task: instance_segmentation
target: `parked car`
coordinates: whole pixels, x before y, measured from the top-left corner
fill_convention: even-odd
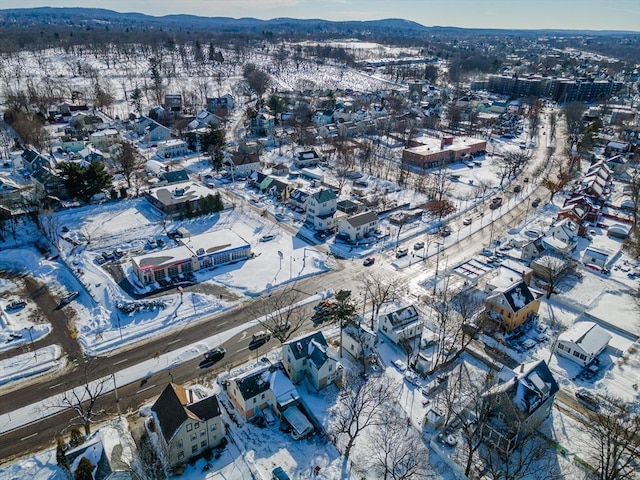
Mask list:
[[[79,296],[79,292],[77,291],[73,291],[61,297],[60,304],[62,305],[66,305],[70,303]]]
[[[452,232],[450,228],[448,227],[441,227],[440,231],[440,235],[443,237],[447,237],[447,236],[451,235]]]
[[[536,345],[536,343],[534,340],[530,339],[527,339],[523,341],[521,345],[525,350],[529,350],[533,349]]]
[[[203,176],[203,183],[208,187],[213,188],[215,185],[214,178],[211,174],[207,174]]]
[[[370,266],[374,264],[375,262],[375,258],[373,257],[368,257],[363,261],[363,265],[366,266]]]
[[[531,205],[533,206],[531,207],[537,208],[539,205],[541,201],[541,199],[537,197],[537,198],[534,199]]]
[[[414,250],[419,250],[424,248],[425,244],[425,243],[421,241],[416,243],[415,243],[413,247]]]
[[[278,466],[272,470],[272,480],[290,480],[290,478],[286,472],[279,466]]]
[[[522,188],[522,186],[518,184],[514,186],[514,192],[517,193],[521,192]]]
[[[260,237],[259,241],[262,242],[268,242],[274,239],[275,237],[275,235],[265,235],[261,237]]]
[[[401,248],[396,251],[396,257],[399,258],[403,257],[408,255],[408,249],[406,248]]]
[[[596,396],[591,393],[585,389],[581,389],[576,391],[575,395],[578,400],[582,403],[589,409],[593,411],[597,411],[600,407],[599,402],[596,397]]]
[[[19,300],[17,301],[13,301],[6,305],[5,310],[5,311],[10,312],[8,311],[13,311],[26,307],[27,303],[23,300]]]
[[[495,209],[499,208],[502,204],[502,200],[503,201],[501,197],[494,197],[491,202],[490,207],[490,209]]]
[[[472,218],[465,218],[463,221],[463,225],[466,226],[470,225],[472,222]]]

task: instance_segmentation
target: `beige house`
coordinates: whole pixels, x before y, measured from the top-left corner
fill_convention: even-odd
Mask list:
[[[153,417],[157,425],[159,443],[170,466],[174,466],[183,463],[207,450],[219,445],[225,436],[225,427],[216,395],[204,396],[198,391],[187,389],[175,384],[169,383],[152,407]]]
[[[515,329],[524,323],[528,319],[530,315],[537,314],[541,301],[542,293],[529,288],[529,286],[523,281],[519,281],[509,286],[501,289],[496,289],[493,295],[489,296],[486,301],[487,308],[490,312],[490,316],[499,323],[502,330],[509,332]]]
[[[352,242],[356,242],[364,238],[368,237],[371,233],[375,231],[379,223],[378,213],[371,211],[361,213],[339,220],[338,225],[338,233],[348,238]]]
[[[317,332],[305,337],[285,343],[282,347],[282,360],[285,370],[292,382],[297,384],[306,379],[313,388],[320,390],[333,383],[341,377],[343,368],[329,348],[325,338],[321,332]]]
[[[227,394],[243,417],[247,419],[254,417],[270,405],[278,415],[289,406],[299,401],[299,396],[295,387],[282,370],[281,365],[275,364],[241,374],[228,380],[227,389]]]

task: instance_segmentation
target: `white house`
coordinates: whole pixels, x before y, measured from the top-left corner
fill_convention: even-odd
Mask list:
[[[340,378],[343,368],[329,348],[322,332],[316,332],[305,337],[285,343],[282,347],[282,361],[285,370],[292,382],[299,383],[305,378],[314,389],[320,390],[333,383]]]
[[[157,155],[163,158],[169,158],[186,155],[188,152],[187,144],[183,140],[175,139],[169,139],[171,140],[162,141],[158,143],[157,148]]]
[[[249,153],[245,154],[241,153],[233,153],[228,160],[225,161],[223,165],[228,175],[235,179],[240,178],[246,178],[250,175],[252,171],[260,171],[260,159],[258,153]]]
[[[578,322],[569,330],[561,334],[558,338],[555,354],[566,357],[580,365],[585,366],[592,362],[607,346],[612,337],[608,332],[594,322]]]
[[[376,334],[364,325],[359,325],[349,324],[343,329],[342,342],[343,350],[347,352],[357,360],[362,360],[363,357],[373,353],[376,339]]]
[[[249,419],[256,415],[269,406],[278,414],[290,405],[298,402],[299,398],[296,388],[278,365],[272,365],[243,373],[233,378],[229,379],[227,387],[227,394],[244,418]]]
[[[401,307],[395,305],[378,316],[378,331],[394,343],[398,344],[401,339],[411,339],[422,335],[423,325],[420,317],[415,307],[412,305]]]
[[[319,155],[316,150],[312,149],[312,150],[297,152],[294,156],[293,162],[296,167],[301,168],[314,167],[318,165],[321,159]]]
[[[94,146],[98,148],[105,148],[111,146],[119,141],[119,134],[117,130],[112,128],[108,128],[110,129],[100,130],[89,135],[89,140]]]
[[[335,214],[337,210],[337,194],[332,190],[325,189],[317,192],[309,196],[307,200],[306,219],[306,223],[316,230],[320,231],[325,230],[331,230],[335,228],[336,224]]]
[[[377,213],[372,211],[368,211],[345,218],[341,219],[338,223],[338,233],[349,238],[350,242],[356,242],[361,239],[369,236],[370,233],[375,231],[378,225],[379,221]]]

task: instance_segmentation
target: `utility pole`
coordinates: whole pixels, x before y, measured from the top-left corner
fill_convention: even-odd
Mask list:
[[[119,397],[115,375],[112,371],[112,377],[114,385],[114,393],[117,410],[118,415],[119,419],[121,416],[121,412],[119,402]]]
[[[28,330],[29,335],[30,339],[31,347],[34,353],[35,360],[37,360],[37,352],[35,348],[33,340],[32,333],[33,326],[30,326]]]

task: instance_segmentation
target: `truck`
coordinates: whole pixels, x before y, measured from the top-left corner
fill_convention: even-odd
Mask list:
[[[313,432],[314,427],[304,414],[302,413],[297,405],[292,405],[282,412],[283,416],[293,429],[291,435],[294,440],[298,440],[307,436]]]

